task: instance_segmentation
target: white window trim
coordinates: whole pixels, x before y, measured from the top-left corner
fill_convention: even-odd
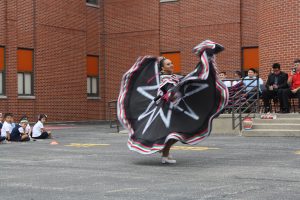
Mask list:
[[[94,4],[86,3],[86,5],[90,7],[99,8],[101,6]]]
[[[7,96],[3,95],[0,95],[0,99],[7,99]]]
[[[24,99],[33,100],[37,98],[34,96],[26,96],[20,95],[19,94],[18,99]]]
[[[160,0],[160,3],[171,2],[177,2],[179,0]]]
[[[101,100],[101,97],[96,97],[88,96],[87,99],[90,100]]]

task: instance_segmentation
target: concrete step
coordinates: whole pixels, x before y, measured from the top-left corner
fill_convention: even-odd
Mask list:
[[[300,118],[284,118],[270,119],[266,119],[254,118],[253,120],[254,124],[300,124]]]
[[[284,129],[299,130],[300,132],[300,123],[296,124],[298,123],[254,123],[252,129],[271,129],[275,130],[280,129]]]
[[[254,129],[250,130],[243,130],[242,132],[242,136],[249,137],[300,137],[300,132],[299,130],[283,129],[275,129],[277,130],[271,129]]]

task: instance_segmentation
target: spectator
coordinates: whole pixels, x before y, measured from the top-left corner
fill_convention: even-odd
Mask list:
[[[222,71],[224,72],[220,72],[219,75],[219,77],[226,86],[226,87],[230,88],[232,84],[231,85],[231,81],[225,80],[227,79],[227,75],[226,72]]]
[[[245,90],[247,91],[247,92],[251,90],[255,87],[257,87],[257,81],[253,81],[253,79],[256,79],[257,72],[254,68],[250,68],[248,71],[248,76],[245,77],[243,81],[243,83],[246,87],[247,86]],[[260,93],[261,91],[261,86],[263,85],[263,81],[260,77],[259,80],[259,88],[258,86]]]
[[[13,114],[11,113],[6,113],[4,116],[4,121],[1,131],[1,136],[5,138],[8,141],[10,141],[10,135],[12,131],[13,127],[12,125],[13,119]]]
[[[32,137],[32,130],[30,126],[28,118],[25,114],[24,116],[21,117],[20,121],[25,120],[27,120],[28,122],[26,128],[26,133],[28,133],[29,137]]]
[[[234,86],[240,82],[242,77],[242,73],[239,71],[235,71],[234,74],[234,79],[236,79],[232,82],[232,86]]]
[[[300,102],[300,59],[298,59],[294,61],[294,66],[287,81],[290,88],[284,89],[282,91],[280,95],[279,96],[280,101],[281,99],[283,106],[282,104],[283,110],[282,108],[282,113],[288,113],[290,112],[289,107],[289,98],[293,98],[297,97],[299,100]],[[298,106],[300,106],[299,104]]]
[[[278,63],[274,63],[272,67],[272,73],[269,74],[265,87],[265,88],[262,93],[262,97],[264,102],[264,108],[265,112],[270,112],[270,99],[277,99],[279,95],[283,90],[281,89],[285,89],[288,88],[287,79],[288,81],[288,75],[280,70],[280,64]],[[282,110],[283,104],[281,100],[280,103],[280,110]]]
[[[5,140],[5,137],[1,136],[1,131],[3,124],[3,116],[1,112],[0,115],[0,143]]]
[[[44,127],[44,123],[46,122],[47,116],[44,114],[40,114],[38,118],[38,122],[34,125],[32,133],[32,138],[37,139],[44,139],[51,138],[51,134],[50,130],[48,133],[47,131]]]
[[[16,125],[13,129],[11,133],[11,141],[15,141],[19,142],[24,141],[29,141],[30,139],[30,138],[27,131],[29,130],[27,129],[26,128],[28,124],[28,123],[27,119],[22,119],[20,122],[20,124]]]

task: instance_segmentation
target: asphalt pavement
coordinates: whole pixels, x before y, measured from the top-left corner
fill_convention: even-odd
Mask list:
[[[129,151],[126,145],[127,135],[115,133],[115,129],[111,129],[105,124],[78,125],[74,124],[52,125],[54,140],[41,140],[22,143],[0,144],[0,200],[120,200],[158,200],[162,199],[179,200],[212,200],[216,199],[267,200],[300,200],[300,137],[249,137],[212,135],[204,141],[195,146],[182,145],[178,143],[171,152],[178,162],[174,165],[161,165],[159,154],[145,156]]]

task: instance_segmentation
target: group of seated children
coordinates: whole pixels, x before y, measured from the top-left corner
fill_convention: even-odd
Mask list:
[[[0,143],[5,142],[15,141],[17,142],[26,141],[30,141],[30,138],[37,139],[44,139],[51,138],[51,132],[46,130],[44,126],[45,121],[46,123],[47,115],[41,113],[38,117],[38,122],[34,125],[32,129],[31,128],[29,124],[28,118],[24,115],[20,120],[18,124],[14,124],[13,114],[11,113],[5,113],[3,117],[1,112],[0,114],[0,131],[1,129]]]

